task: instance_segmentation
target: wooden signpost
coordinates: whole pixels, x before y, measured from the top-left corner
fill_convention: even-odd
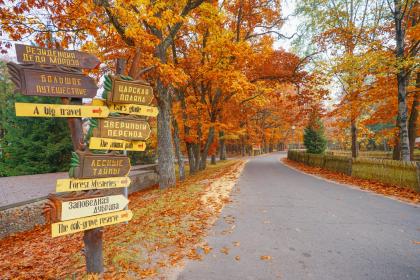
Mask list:
[[[149,123],[146,121],[128,117],[112,117],[104,119],[98,119],[98,126],[93,131],[93,136],[96,137],[117,139],[130,140],[146,140],[149,138],[151,131]]]
[[[61,214],[60,220],[63,221],[80,218],[112,212],[119,211],[123,210],[128,204],[128,199],[121,195],[111,195],[113,196],[108,196],[92,198],[78,200],[66,201],[61,202]]]
[[[145,151],[146,147],[146,143],[142,141],[128,141],[115,139],[91,137],[90,140],[89,144],[89,148],[93,150],[112,150],[133,151]]]
[[[80,68],[91,69],[96,68],[101,62],[93,55],[77,51],[60,50],[54,49],[49,49],[26,45],[19,44],[15,44],[15,48],[17,57],[17,61],[23,63],[33,63],[42,64],[63,66]]]
[[[135,81],[131,81],[121,80],[114,78],[112,81],[112,89],[110,93],[107,97],[107,101],[113,103],[129,104],[148,105],[151,103],[154,97],[153,90],[151,86],[145,85]]]
[[[28,96],[60,97],[63,104],[15,103],[16,116],[37,117],[67,117],[74,150],[70,165],[70,179],[57,179],[56,192],[69,192],[63,196],[50,195],[46,208],[47,216],[54,222],[51,226],[51,232],[54,237],[85,231],[83,236],[87,273],[100,273],[104,271],[103,261],[102,238],[103,234],[102,227],[132,220],[133,213],[129,210],[125,210],[129,200],[123,195],[104,196],[100,193],[86,191],[129,187],[131,180],[127,177],[131,167],[128,156],[113,153],[103,154],[92,153],[87,148],[87,141],[91,150],[145,151],[146,147],[145,141],[149,138],[151,131],[149,123],[136,116],[157,117],[158,111],[156,107],[149,106],[154,98],[152,87],[145,85],[143,81],[131,81],[129,77],[122,76],[114,77],[107,76],[104,85],[107,103],[97,102],[89,106],[82,106],[82,99],[95,97],[98,89],[94,79],[82,73],[80,69],[92,69],[98,66],[100,62],[95,56],[82,52],[35,47],[16,44],[17,59],[21,64],[9,62],[7,66],[12,80],[16,86],[16,91]],[[91,129],[84,138],[81,118],[90,118]],[[109,117],[110,112],[135,116]]]
[[[107,106],[95,106],[73,105],[49,104],[25,103],[15,103],[16,116],[20,116],[25,117],[25,116],[34,117],[64,117],[68,118],[75,117],[81,118],[80,117],[88,118],[86,117],[102,118],[107,118],[110,112]]]
[[[124,114],[135,115],[152,117],[156,117],[157,116],[159,111],[158,111],[157,107],[148,106],[144,105],[130,104],[121,104],[109,103],[109,108],[111,112],[115,112]]]
[[[91,78],[73,69],[61,68],[54,66],[22,65],[9,62],[7,65],[12,80],[16,86],[16,92],[20,92],[24,95],[35,96],[65,97],[84,98],[93,98],[97,93],[97,87],[95,81]]]
[[[54,223],[51,226],[52,237],[56,237],[79,232],[120,223],[129,221],[133,218],[133,213],[129,210],[125,210],[114,212],[82,218],[62,222]],[[89,271],[92,272],[97,272],[95,271]]]
[[[116,188],[120,188],[129,187],[131,181],[129,177],[111,177],[109,178],[83,179],[58,179],[56,183],[56,192],[67,192],[78,191],[106,189]]]
[[[122,177],[127,176],[131,168],[130,161],[128,157],[123,155],[107,154],[89,154],[77,152],[78,157],[79,165],[74,167],[73,173],[73,177],[82,179],[95,178]]]

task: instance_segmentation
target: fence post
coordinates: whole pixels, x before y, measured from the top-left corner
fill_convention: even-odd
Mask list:
[[[420,162],[418,161],[414,162],[416,163],[416,167],[417,183],[418,189],[420,192]]]

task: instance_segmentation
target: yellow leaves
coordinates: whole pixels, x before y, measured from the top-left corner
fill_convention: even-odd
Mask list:
[[[207,244],[206,244],[201,247],[206,255],[210,253],[212,250],[212,248]]]
[[[268,255],[264,255],[260,256],[260,259],[264,261],[268,261],[272,259],[272,257]]]
[[[230,254],[229,253],[229,248],[225,246],[221,248],[220,252],[226,255]]]
[[[238,256],[235,256],[235,260],[238,261],[240,261],[240,256],[236,255]]]

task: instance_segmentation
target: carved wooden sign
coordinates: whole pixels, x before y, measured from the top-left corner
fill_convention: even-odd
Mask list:
[[[96,178],[121,177],[127,176],[131,168],[130,159],[126,156],[122,155],[108,154],[89,154],[81,152],[77,152],[78,159],[78,165],[72,167],[71,173],[72,177],[81,179]]]
[[[114,103],[131,104],[145,105],[149,105],[152,101],[154,97],[153,90],[151,86],[145,85],[135,81],[120,80],[115,77],[112,81],[112,88],[111,92],[107,95],[107,101]]]
[[[16,116],[27,117],[68,117],[66,118],[75,117],[85,117],[105,118],[109,115],[109,111],[108,107],[104,106],[97,106],[75,105],[48,104],[28,103],[20,103],[16,102],[15,105]]]
[[[98,215],[77,219],[62,222],[54,223],[51,226],[52,237],[56,237],[74,233],[91,229],[106,226],[128,221],[132,219],[133,214],[131,210],[125,210]]]
[[[128,117],[112,117],[104,119],[98,119],[98,125],[93,131],[93,137],[107,138],[129,140],[146,140],[149,138],[151,131],[149,123],[146,121]]]
[[[125,114],[144,116],[151,117],[156,117],[158,114],[158,109],[159,108],[150,106],[133,104],[122,104],[108,103],[110,111]]]
[[[106,150],[139,151],[145,151],[146,147],[146,143],[142,141],[129,141],[116,139],[104,138],[91,137],[89,143],[89,148],[92,150]]]
[[[112,195],[108,196],[67,201],[61,201],[61,211],[60,220],[63,221],[80,218],[112,212],[119,211],[123,210],[128,204],[128,200],[125,196],[121,195]]]
[[[73,69],[51,66],[21,65],[9,62],[7,65],[12,80],[16,86],[16,92],[20,92],[24,95],[35,96],[71,97],[78,98],[91,98],[95,96],[98,89],[94,80],[90,77],[86,76],[81,73],[76,71]]]
[[[128,177],[109,177],[107,178],[83,179],[58,179],[56,183],[56,192],[68,192],[79,191],[104,189],[117,188],[129,187],[132,180]]]
[[[22,63],[29,64],[35,63],[40,64],[63,66],[70,67],[92,69],[97,67],[101,63],[95,56],[90,54],[77,51],[73,51],[43,48],[32,46],[19,44],[15,44],[16,53],[17,57],[17,61]]]

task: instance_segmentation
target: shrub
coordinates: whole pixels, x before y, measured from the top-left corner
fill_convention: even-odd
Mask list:
[[[306,148],[308,153],[319,154],[323,154],[327,146],[327,141],[324,135],[324,131],[322,121],[318,119],[315,122],[311,123],[305,128],[304,133],[304,144]]]

